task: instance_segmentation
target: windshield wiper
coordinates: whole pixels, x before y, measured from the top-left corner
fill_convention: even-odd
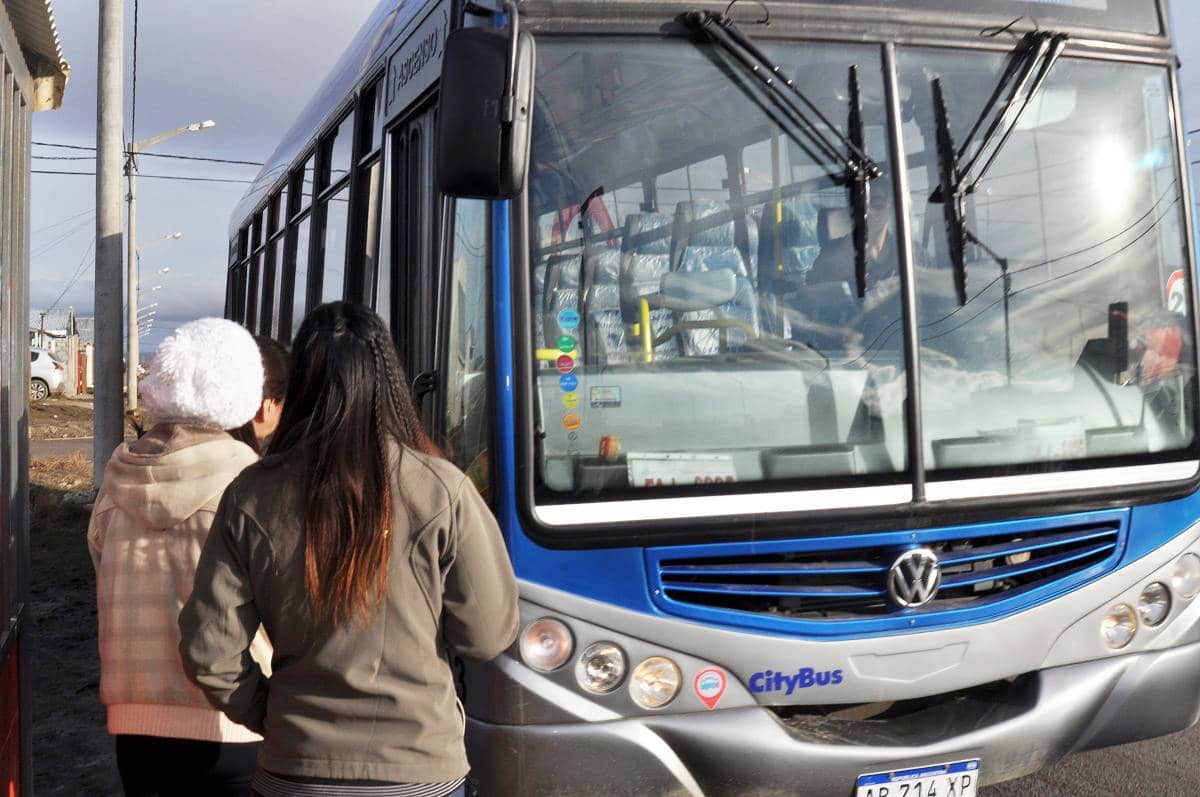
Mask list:
[[[992,166],[1022,117],[1042,87],[1066,45],[1067,34],[1047,32],[1032,32],[1025,35],[1012,53],[1008,65],[966,138],[957,150],[954,145],[941,78],[934,78],[931,83],[935,116],[939,182],[929,201],[942,204],[958,302],[961,307],[967,301],[965,251],[967,241],[982,244],[965,226],[965,197],[975,191]],[[976,143],[976,137],[986,123],[988,127]],[[968,160],[967,153],[973,148],[974,152]]]
[[[866,251],[869,198],[869,182],[883,175],[881,167],[866,154],[859,87],[856,67],[850,67],[850,98],[849,135],[843,134],[800,89],[797,85],[742,32],[728,15],[709,11],[692,11],[683,16],[686,22],[724,50],[766,88],[795,127],[821,155],[839,166],[842,174],[831,176],[846,186],[849,192],[854,225],[855,269],[858,297],[865,296],[867,276]]]

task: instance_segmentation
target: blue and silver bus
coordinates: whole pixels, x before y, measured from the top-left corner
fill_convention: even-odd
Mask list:
[[[307,309],[334,298],[367,303],[389,320],[428,426],[493,505],[521,585],[522,636],[497,662],[459,667],[474,782],[485,795],[974,795],[979,787],[1033,772],[1067,754],[1183,730],[1200,715],[1200,517],[1193,228],[1176,70],[1165,0],[936,0],[489,2],[384,0],[282,142],[232,218],[226,314],[286,342]]]

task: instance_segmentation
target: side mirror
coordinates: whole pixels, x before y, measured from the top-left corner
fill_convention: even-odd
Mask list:
[[[510,2],[504,4],[509,20],[508,34],[493,29],[463,28],[450,33],[445,44],[441,81],[437,149],[437,183],[440,191],[451,196],[493,199],[514,197],[523,187],[529,162],[535,49],[532,37],[519,31],[516,5]]]
[[[733,300],[737,291],[737,283],[735,273],[728,269],[717,269],[712,271],[670,272],[662,276],[660,290],[660,306],[680,312],[686,312],[710,309],[724,305]]]

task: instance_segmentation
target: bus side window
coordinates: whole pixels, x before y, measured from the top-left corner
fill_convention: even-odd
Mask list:
[[[489,205],[486,201],[458,199],[455,206],[449,290],[450,310],[448,317],[445,410],[446,447],[449,458],[465,471],[485,499],[491,499],[488,449],[491,430],[490,423],[489,379],[490,365],[489,347],[490,331]]]

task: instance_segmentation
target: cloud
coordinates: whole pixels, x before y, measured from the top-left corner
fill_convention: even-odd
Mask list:
[[[182,153],[261,162],[269,155],[376,4],[376,0],[341,0],[337,3],[296,3],[289,0],[206,0],[200,3],[141,3],[138,34],[137,137],[141,139],[195,120],[214,119],[219,123],[213,130],[180,136],[155,148],[153,152]],[[184,232],[183,239],[144,249],[141,260],[143,278],[164,266],[171,267],[154,299],[160,303],[160,325],[223,311],[228,218],[247,185],[144,179],[138,182],[138,238],[144,244],[168,232]],[[93,314],[93,291],[94,177],[34,174],[31,192],[31,306],[44,310],[62,293],[61,306],[73,306],[81,316]],[[62,110],[34,114],[34,140],[90,146],[95,144],[97,3],[58,2],[55,7],[57,25],[72,72]],[[250,180],[258,170],[253,167],[189,162],[146,157],[139,163],[142,174],[170,174]],[[94,171],[94,161],[42,159],[87,156],[87,151],[34,147],[34,170]],[[126,20],[127,72],[131,61],[132,19]],[[130,96],[126,87],[127,129]]]

